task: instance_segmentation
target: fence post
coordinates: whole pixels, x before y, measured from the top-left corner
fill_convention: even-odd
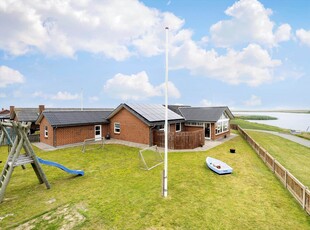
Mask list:
[[[285,170],[285,188],[287,188],[287,170]]]
[[[308,187],[304,186],[303,193],[303,201],[302,204],[303,202],[302,206],[304,210],[306,206],[306,192],[307,188]]]

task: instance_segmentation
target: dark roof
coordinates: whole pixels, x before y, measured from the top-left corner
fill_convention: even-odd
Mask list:
[[[182,115],[180,111],[179,108],[184,107],[191,107],[187,105],[168,105],[168,108],[174,112],[180,115],[181,117]]]
[[[48,121],[51,126],[55,127],[56,126],[58,127],[75,126],[93,124],[108,123],[107,119],[106,119],[112,111],[113,110],[97,111],[91,111],[85,110],[81,111],[44,111],[40,116],[38,119],[37,123],[40,123],[43,117],[44,116]]]
[[[18,121],[23,122],[36,122],[40,114],[39,108],[14,108],[14,113],[10,115],[10,119],[14,119],[14,116],[16,116]],[[44,111],[81,111],[81,108],[45,108]],[[85,108],[82,110],[89,111],[111,111],[114,109],[108,108],[109,109],[101,108]]]
[[[231,112],[228,107],[180,107],[179,109],[182,115],[185,119],[187,121],[197,121],[214,122],[218,121],[224,112],[226,112],[226,113],[229,118],[233,118],[233,114]]]
[[[119,112],[122,108],[125,108],[130,112],[149,125],[156,123],[164,122],[165,118],[165,106],[164,106],[160,104],[129,104],[125,103],[120,105],[111,113],[107,119],[109,119]],[[168,119],[170,122],[173,121],[183,121],[184,119],[183,117],[168,109]]]
[[[112,111],[115,109],[113,108],[82,108],[84,109],[78,108],[45,108],[44,112],[45,111]]]
[[[3,119],[10,119],[10,111],[8,110],[0,110],[0,117],[1,121]]]
[[[39,108],[15,108],[15,116],[17,117],[18,121],[23,122],[35,122],[37,119],[39,115]],[[12,120],[15,117],[11,117]]]

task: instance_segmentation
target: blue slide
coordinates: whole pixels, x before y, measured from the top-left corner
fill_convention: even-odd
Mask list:
[[[76,175],[82,176],[84,175],[84,171],[82,170],[73,170],[69,169],[66,167],[58,163],[50,161],[44,160],[38,157],[37,156],[38,161],[42,164],[46,164],[45,165],[57,167],[68,173]]]

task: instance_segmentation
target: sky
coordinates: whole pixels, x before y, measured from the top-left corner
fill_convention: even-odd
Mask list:
[[[165,103],[166,38],[168,38],[168,55],[169,77],[168,86],[169,104],[176,104],[198,106],[229,106],[231,110],[245,109],[249,110],[270,109],[310,109],[310,0],[239,0],[194,0],[124,0],[120,1],[106,0],[48,0],[0,0],[0,108],[8,109],[12,105],[19,107],[36,107],[41,104],[50,107],[116,108],[120,103]],[[169,27],[167,37],[165,27]]]

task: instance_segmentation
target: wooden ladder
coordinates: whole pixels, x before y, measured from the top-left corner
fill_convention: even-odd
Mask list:
[[[44,183],[49,190],[50,185],[31,146],[31,144],[26,134],[31,124],[30,121],[27,125],[15,122],[8,123],[4,122],[0,122],[0,127],[2,131],[1,137],[0,138],[0,142],[3,138],[3,134],[5,134],[9,141],[13,144],[11,149],[7,160],[1,174],[0,179],[0,202],[2,202],[4,197],[5,191],[9,183],[10,179],[15,167],[20,166],[27,164],[31,164],[33,169],[35,172],[40,183]],[[7,126],[12,127],[16,135],[14,142],[13,143],[11,139],[5,128]],[[25,151],[25,154],[21,154],[22,147]]]

